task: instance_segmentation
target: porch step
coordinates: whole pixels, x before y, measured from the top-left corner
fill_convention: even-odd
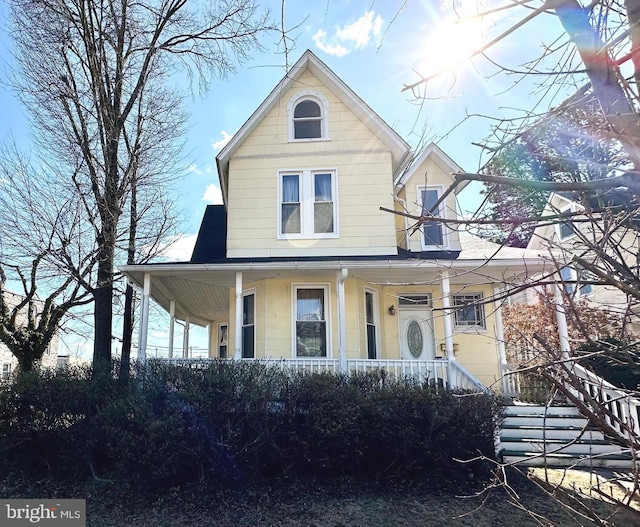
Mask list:
[[[516,463],[526,466],[587,466],[613,468],[630,468],[633,464],[632,456],[621,446],[606,438],[602,432],[594,429],[586,418],[582,416],[575,406],[559,406],[549,407],[534,405],[513,405],[504,408],[504,419],[500,428],[498,446],[498,454],[504,463]]]

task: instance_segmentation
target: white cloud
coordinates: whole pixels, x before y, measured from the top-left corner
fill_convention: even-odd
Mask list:
[[[324,30],[318,30],[313,37],[314,42],[319,49],[331,55],[340,57],[345,55],[348,51],[347,46],[351,46],[356,49],[362,49],[368,46],[374,39],[378,39],[382,34],[383,19],[373,11],[368,11],[361,17],[351,24],[347,24],[341,27],[337,27],[334,34],[330,39]]]
[[[344,56],[348,51],[343,45],[337,44],[332,45],[325,42],[327,35],[324,30],[320,29],[313,37],[314,42],[319,49],[330,55],[340,57]]]
[[[188,261],[191,257],[197,236],[196,234],[186,235],[183,234],[172,238],[162,252],[163,256],[170,261]]]
[[[223,204],[222,194],[220,187],[215,184],[209,184],[206,188],[204,195],[203,194],[202,200],[210,204]]]
[[[191,163],[187,168],[187,170],[189,173],[202,174],[202,171],[196,166],[198,165]]]
[[[233,135],[228,133],[224,130],[223,130],[219,133],[222,137],[221,139],[212,143],[212,147],[216,150],[220,150],[229,142]]]

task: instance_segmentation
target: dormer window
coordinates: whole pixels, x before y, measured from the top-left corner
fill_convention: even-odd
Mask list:
[[[443,224],[438,221],[425,221],[421,229],[421,246],[422,250],[438,250],[447,245],[446,235]],[[419,204],[421,207],[421,213],[425,214],[430,211],[440,198],[442,191],[441,187],[418,187]],[[432,216],[444,218],[444,207],[442,203],[432,212]]]
[[[325,97],[318,93],[314,92],[306,91],[297,94],[289,103],[290,131],[289,130],[290,141],[306,141],[325,140],[329,138],[328,129],[328,113],[329,107],[328,102]]]

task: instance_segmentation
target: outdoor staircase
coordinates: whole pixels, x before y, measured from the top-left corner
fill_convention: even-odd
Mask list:
[[[523,404],[517,404],[505,407],[504,419],[500,428],[497,449],[499,458],[506,464],[516,464],[524,466],[591,467],[628,469],[633,468],[634,460],[628,450],[604,436],[602,432],[596,430],[575,406],[551,406]]]

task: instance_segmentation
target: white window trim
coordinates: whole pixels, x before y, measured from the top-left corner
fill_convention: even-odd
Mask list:
[[[252,289],[243,290],[242,295],[242,309],[244,310],[244,299],[247,296],[254,295],[253,310],[253,335],[254,349],[253,351],[254,359],[257,358],[257,341],[256,337],[257,329],[257,319],[256,315],[257,305],[257,297],[255,288],[250,288]],[[243,346],[243,342],[240,343],[241,354],[242,356],[244,351]],[[243,321],[244,311],[241,315],[241,321]],[[245,326],[243,322],[241,329],[243,330]],[[241,335],[244,333],[241,330]]]
[[[561,221],[556,224],[556,233],[560,242],[570,240],[577,236],[576,232],[576,228],[573,222],[573,217],[567,221]],[[561,215],[567,212],[573,213],[577,212],[576,206],[569,204],[559,209],[559,214]],[[563,237],[561,230],[562,223],[567,223],[571,224],[572,228],[572,234]]]
[[[381,358],[380,332],[381,325],[380,316],[379,295],[377,290],[366,287],[364,289],[364,314],[365,336],[365,350],[367,360],[368,358],[368,335],[366,329],[367,329],[366,306],[366,297],[367,293],[372,294],[373,308],[373,322],[375,329],[376,360]]]
[[[323,289],[324,292],[326,329],[327,333],[326,338],[327,352],[326,357],[316,357],[319,359],[329,359],[333,358],[332,342],[331,311],[331,307],[330,284],[324,283],[293,283],[291,290],[291,357],[295,359],[298,358],[306,358],[297,356],[297,333],[296,329],[297,315],[297,291],[307,289]],[[307,357],[310,359],[314,359],[314,357]]]
[[[287,108],[288,116],[288,142],[305,142],[326,141],[330,140],[329,127],[329,101],[324,95],[316,91],[310,90],[307,90],[296,93],[288,102]],[[321,138],[308,138],[296,139],[294,136],[294,123],[293,118],[295,105],[303,99],[312,100],[320,105],[321,113]]]
[[[591,283],[591,290],[584,294],[581,290],[584,285],[579,280],[583,277],[579,276],[584,273],[589,273],[584,268],[580,274],[579,271],[576,267],[567,265],[559,271],[560,283],[563,287],[566,294],[576,298],[580,297],[584,298],[588,298],[593,295],[594,287]],[[562,276],[562,271],[566,269],[569,271],[569,276],[565,277]],[[571,287],[571,291],[567,289]]]
[[[445,250],[449,249],[449,233],[444,223],[441,224],[443,240],[443,245],[426,245],[425,242],[424,232],[422,228],[419,230],[420,236],[420,242],[421,250]],[[418,209],[417,214],[421,216],[423,208],[422,198],[421,194],[423,190],[436,190],[438,193],[438,199],[440,199],[444,192],[444,185],[418,185],[416,188],[416,198]],[[439,205],[439,217],[446,219],[447,217],[447,209],[444,202]]]
[[[453,320],[455,329],[460,331],[469,330],[484,332],[486,332],[489,325],[487,322],[487,315],[484,302],[485,300],[483,291],[465,291],[464,292],[454,293],[451,296],[451,307]],[[479,306],[482,313],[482,324],[458,325],[457,320],[456,311],[459,306],[455,306],[455,296],[471,296],[475,295],[479,296],[479,301],[483,303]]]
[[[313,168],[278,170],[277,180],[277,239],[281,240],[296,239],[339,239],[339,225],[338,182],[338,169],[334,168]],[[334,233],[313,233],[314,224],[313,205],[315,201],[313,175],[317,173],[332,173],[332,186]],[[282,233],[282,180],[285,175],[299,175],[299,180],[301,227],[301,233]]]
[[[226,359],[232,358],[230,357],[229,336],[229,326],[228,321],[224,321],[226,322],[221,322],[217,324],[217,344],[216,342],[217,350],[217,357],[220,358],[220,339],[222,325],[227,327],[227,340],[226,347],[227,345]],[[255,312],[254,314],[254,323],[255,321]],[[254,306],[254,312],[255,310],[255,304]],[[255,328],[255,323],[254,326]]]

